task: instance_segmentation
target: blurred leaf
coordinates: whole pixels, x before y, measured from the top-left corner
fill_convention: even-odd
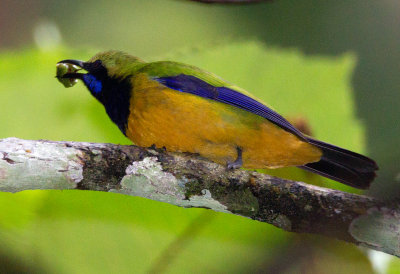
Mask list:
[[[298,235],[285,247],[285,251],[282,250],[270,264],[266,265],[265,273],[322,273],[326,274],[345,273],[373,273],[372,269],[367,257],[363,255],[361,249],[351,244],[320,237],[311,237],[308,235]],[[283,252],[286,256],[280,256]]]
[[[285,233],[265,224],[228,214],[220,214],[204,209],[186,209],[145,199],[117,194],[86,191],[26,191],[16,194],[0,193],[0,200],[7,201],[7,206],[0,206],[1,234],[0,239],[7,246],[12,246],[11,251],[33,261],[36,256],[40,258],[49,269],[62,269],[64,273],[129,273],[134,270],[140,274],[151,268],[165,249],[201,214],[204,223],[201,231],[190,233],[184,248],[177,261],[177,265],[172,261],[173,268],[195,271],[212,269],[218,272],[225,271],[231,272],[238,268],[248,269],[255,268],[267,258],[273,255],[273,249],[264,248],[281,244],[286,241]],[[30,210],[30,215],[18,215],[22,220],[15,224],[16,208],[22,208],[26,211]],[[22,204],[22,200],[30,200],[31,204]],[[227,265],[218,263],[222,258]],[[35,206],[31,207],[33,200],[36,200]],[[181,250],[172,250],[177,253]],[[7,208],[14,209],[10,212]]]
[[[399,258],[394,257],[390,260],[389,265],[387,271],[388,274],[399,274],[400,272],[400,262]]]

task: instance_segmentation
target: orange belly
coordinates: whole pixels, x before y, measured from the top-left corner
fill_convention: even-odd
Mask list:
[[[148,147],[154,144],[158,147],[164,147],[169,151],[197,153],[204,157],[221,164],[234,161],[237,156],[237,146],[243,150],[243,168],[273,168],[303,165],[307,163],[319,161],[322,154],[319,149],[303,141],[294,135],[282,129],[264,118],[232,106],[167,88],[154,81],[150,80],[144,75],[138,75],[132,81],[134,89],[130,104],[130,115],[126,132],[127,136],[136,144],[144,147]]]

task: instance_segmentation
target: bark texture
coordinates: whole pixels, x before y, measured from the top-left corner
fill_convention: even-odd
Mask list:
[[[169,153],[161,149],[105,144],[70,142],[33,141],[9,138],[0,140],[0,191],[15,192],[30,189],[74,189],[103,191],[143,197],[184,207],[200,207],[247,217],[274,225],[287,231],[303,233],[313,233],[335,238],[385,252],[400,257],[400,211],[397,206],[387,205],[380,201],[371,197],[357,195],[273,177],[253,171],[237,170],[231,171],[220,165],[190,154]]]

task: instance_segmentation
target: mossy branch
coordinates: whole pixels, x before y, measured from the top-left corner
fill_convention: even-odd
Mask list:
[[[143,197],[184,207],[200,207],[243,216],[271,224],[287,231],[303,233],[313,233],[332,237],[395,255],[400,257],[400,210],[371,197],[357,195],[273,177],[252,171],[238,170],[231,171],[222,166],[193,155],[187,154],[170,153],[163,150],[120,145],[71,142],[34,141],[10,138],[0,140],[0,191],[15,192],[30,189],[76,189],[105,191]]]

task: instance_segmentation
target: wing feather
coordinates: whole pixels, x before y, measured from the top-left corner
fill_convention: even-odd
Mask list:
[[[202,97],[220,102],[234,106],[258,115],[268,120],[289,132],[290,132],[302,139],[306,139],[303,134],[287,121],[287,120],[277,113],[263,104],[252,98],[231,88],[222,86],[223,87],[217,87],[208,83],[203,80],[191,75],[180,74],[175,76],[161,77],[151,77],[155,80],[169,88],[179,91],[196,95]]]

